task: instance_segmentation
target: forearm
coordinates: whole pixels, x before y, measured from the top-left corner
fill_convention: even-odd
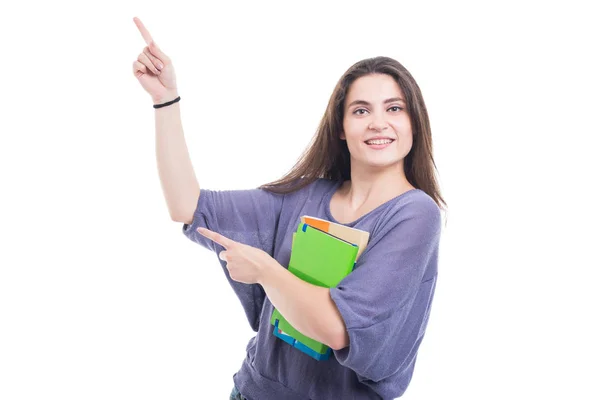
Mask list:
[[[295,329],[307,336],[327,345],[333,349],[344,348],[348,343],[348,339],[345,324],[335,304],[331,298],[328,288],[321,287],[308,283],[297,277],[278,264],[266,272],[259,282],[263,287],[269,300]]]
[[[159,176],[163,192],[171,218],[175,220],[190,219],[195,209],[200,189],[187,148],[182,125],[180,110],[180,102],[155,110],[156,146],[156,156]],[[168,99],[155,100],[155,104],[173,99]],[[177,94],[169,96],[175,98]]]

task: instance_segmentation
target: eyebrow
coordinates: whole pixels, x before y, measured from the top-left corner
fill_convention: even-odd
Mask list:
[[[367,106],[372,105],[369,102],[362,100],[355,100],[348,105],[348,108],[354,105],[365,105]],[[401,102],[406,104],[405,102],[402,98],[398,97],[394,97],[394,98],[385,99],[384,104],[386,104],[394,102]]]

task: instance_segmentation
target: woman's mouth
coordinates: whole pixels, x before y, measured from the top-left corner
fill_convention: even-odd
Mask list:
[[[390,144],[394,142],[394,140],[392,139],[380,139],[382,140],[378,140],[366,141],[365,143],[369,148],[373,149],[378,150],[386,148]]]

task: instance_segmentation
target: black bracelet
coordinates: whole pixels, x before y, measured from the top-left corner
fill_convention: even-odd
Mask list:
[[[155,109],[163,107],[168,106],[177,102],[180,101],[180,96],[177,97],[177,98],[171,101],[161,104],[156,104],[152,106],[155,108]]]

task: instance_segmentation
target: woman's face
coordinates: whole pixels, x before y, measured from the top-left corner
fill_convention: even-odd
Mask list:
[[[402,168],[402,161],[412,147],[412,132],[409,114],[407,112],[402,91],[393,78],[385,74],[371,74],[359,78],[352,83],[348,91],[344,106],[343,131],[340,135],[340,139],[347,141],[353,169],[357,166],[386,167],[399,164]],[[382,137],[388,140],[379,144],[368,144],[367,141],[378,137]]]

